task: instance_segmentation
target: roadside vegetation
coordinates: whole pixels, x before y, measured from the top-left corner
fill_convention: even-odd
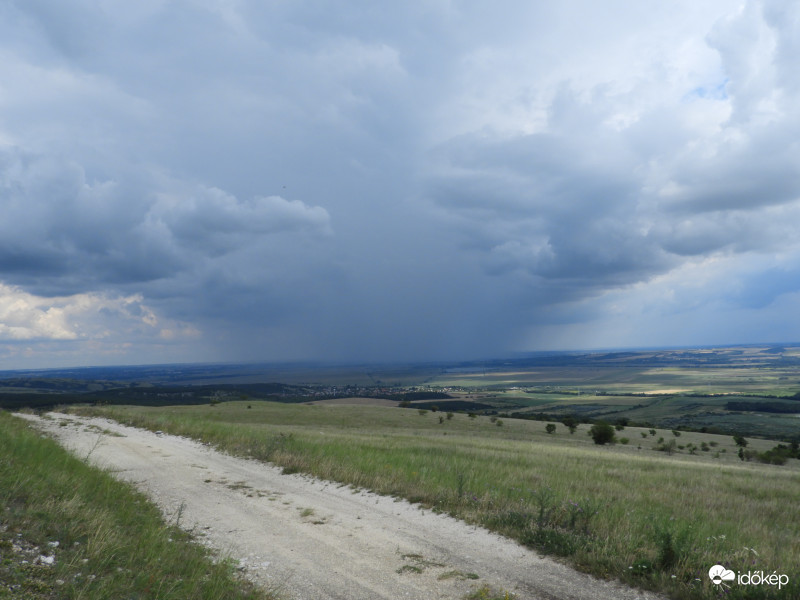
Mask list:
[[[742,446],[730,436],[634,427],[604,429],[607,439],[600,445],[588,425],[571,423],[545,428],[538,422],[458,414],[444,418],[437,411],[369,406],[308,406],[251,401],[188,407],[97,407],[72,410],[108,416],[124,423],[196,438],[233,454],[274,462],[288,473],[299,472],[408,499],[419,504],[495,530],[545,554],[558,556],[589,573],[664,592],[677,599],[746,598],[799,598],[800,544],[800,461],[790,457],[783,466],[749,462],[736,455]],[[721,587],[711,584],[707,570],[717,563],[736,572],[786,573],[791,581],[779,591],[770,585]],[[749,449],[766,453],[775,442],[751,439]]]
[[[213,561],[209,553],[173,523],[165,524],[158,510],[130,486],[70,455],[56,443],[31,429],[25,421],[0,410],[0,599],[81,599],[246,600],[270,598],[238,578],[232,564],[224,560]]]

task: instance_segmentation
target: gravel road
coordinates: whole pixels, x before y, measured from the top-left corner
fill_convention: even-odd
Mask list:
[[[459,599],[483,585],[515,594],[516,599],[569,600],[651,600],[659,597],[587,576],[492,533],[399,500],[296,474],[284,475],[278,467],[230,456],[188,439],[124,426],[109,420],[51,413],[46,419],[24,414],[75,454],[138,486],[160,507],[167,518],[196,533],[204,543],[238,560],[245,575],[257,583],[279,591],[281,597],[293,600]]]

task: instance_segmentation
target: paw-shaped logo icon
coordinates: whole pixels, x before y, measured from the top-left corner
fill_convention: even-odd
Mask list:
[[[709,576],[711,580],[715,585],[719,585],[726,581],[731,581],[735,579],[735,575],[733,571],[725,568],[721,565],[715,565],[709,569]]]

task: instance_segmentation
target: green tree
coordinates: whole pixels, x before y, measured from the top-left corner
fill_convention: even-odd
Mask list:
[[[590,427],[590,434],[593,439],[595,444],[602,445],[614,442],[615,434],[614,427],[608,423],[603,421],[599,421]]]
[[[568,416],[562,420],[563,425],[569,429],[570,434],[574,434],[577,428],[578,423],[574,417]]]
[[[545,427],[547,433],[550,434],[554,433],[556,430],[556,425],[551,423],[550,423],[546,425],[546,429]]]

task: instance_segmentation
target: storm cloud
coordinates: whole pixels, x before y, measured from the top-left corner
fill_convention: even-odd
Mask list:
[[[536,349],[790,341],[800,337],[798,261],[800,257],[800,71],[796,69],[800,8],[783,0],[645,6],[634,1],[539,3],[409,2],[377,8],[373,3],[263,3],[246,0],[145,0],[127,5],[99,0],[0,1],[0,356],[9,367],[198,360],[415,360],[488,357]]]

